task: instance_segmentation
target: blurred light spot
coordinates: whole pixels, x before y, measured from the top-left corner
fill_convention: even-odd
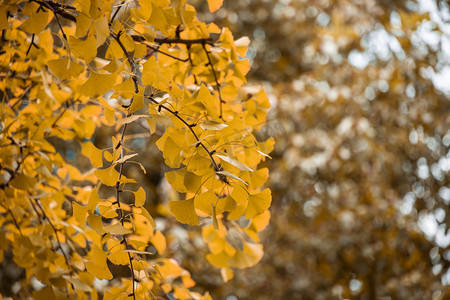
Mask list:
[[[258,28],[254,30],[253,35],[254,39],[260,41],[264,40],[266,36],[265,33],[265,32],[262,28]]]
[[[238,17],[236,13],[232,12],[231,11],[228,15],[228,20],[230,23],[234,23],[233,24],[238,22]]]
[[[449,132],[443,137],[442,141],[444,145],[444,146],[449,147],[450,145],[450,132]]]
[[[434,211],[434,215],[436,219],[439,223],[442,223],[444,221],[446,214],[444,209],[440,207],[438,208]]]
[[[349,284],[349,286],[352,292],[358,292],[360,291],[362,287],[362,283],[361,281],[356,279],[352,279]]]
[[[433,176],[436,180],[440,181],[444,179],[443,174],[440,168],[438,163],[433,163],[431,167],[431,172]]]
[[[448,205],[450,202],[450,188],[446,187],[441,187],[439,190],[439,196],[443,199],[445,204]]]
[[[238,298],[236,296],[232,295],[229,296],[225,299],[228,300],[238,300]]]
[[[400,208],[400,210],[403,214],[407,215],[411,213],[416,199],[415,194],[411,192],[408,192],[403,198],[403,202]]]
[[[306,16],[311,18],[315,17],[318,13],[318,12],[317,8],[316,8],[312,6],[311,6],[306,9]]]
[[[419,215],[419,219],[418,224],[420,229],[426,234],[428,238],[430,238],[434,237],[437,231],[438,227],[438,225],[436,219],[435,219],[433,214],[432,214],[423,213]]]
[[[367,86],[369,87],[366,87],[365,92],[365,97],[369,100],[374,100],[376,96],[375,91],[371,86]]]
[[[412,130],[409,135],[409,142],[412,144],[417,144],[418,142],[418,135],[417,131],[413,130]]]
[[[388,91],[389,89],[389,85],[387,81],[385,80],[382,80],[378,81],[378,89],[382,92],[384,93]]]
[[[265,57],[267,61],[274,63],[278,61],[280,59],[281,55],[280,51],[277,49],[271,49],[266,53]]]
[[[363,69],[366,68],[370,61],[370,60],[367,54],[363,52],[360,52],[356,50],[353,50],[349,53],[348,58],[348,59],[351,65],[359,69]]]
[[[401,20],[400,16],[396,11],[392,11],[390,15],[390,23],[395,27],[401,27]]]
[[[412,83],[409,83],[407,87],[405,92],[408,97],[410,98],[414,98],[416,94],[415,88],[414,87]]]
[[[330,21],[330,19],[329,15],[323,12],[321,13],[317,16],[317,22],[319,25],[324,27],[328,25]]]

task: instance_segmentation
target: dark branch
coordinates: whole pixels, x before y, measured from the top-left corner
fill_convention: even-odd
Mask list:
[[[224,103],[224,102],[221,95],[220,86],[217,75],[215,70],[210,56],[210,52],[206,49],[206,44],[204,43],[203,42],[202,46],[206,54],[208,61],[208,63],[210,67],[214,77],[216,85],[216,90],[217,90],[220,102],[220,112],[219,116],[223,121],[223,112],[222,103]]]

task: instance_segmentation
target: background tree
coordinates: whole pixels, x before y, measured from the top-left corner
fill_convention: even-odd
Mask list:
[[[261,264],[236,274],[236,279],[223,286],[220,278],[211,276],[207,266],[198,261],[199,272],[193,272],[197,282],[206,286],[216,297],[225,299],[232,295],[242,299],[446,299],[449,295],[448,285],[449,249],[448,231],[450,118],[450,105],[448,96],[434,86],[440,82],[430,80],[432,74],[442,72],[448,64],[448,36],[446,32],[448,7],[443,1],[435,4],[441,13],[426,14],[414,1],[229,1],[213,16],[203,10],[203,18],[231,27],[234,32],[253,38],[246,56],[253,60],[250,78],[255,81],[264,80],[270,88],[274,105],[265,130],[267,135],[276,136],[277,144],[268,165],[271,170],[270,184],[274,193],[271,223],[264,232],[265,255]],[[189,260],[196,259],[186,246]]]

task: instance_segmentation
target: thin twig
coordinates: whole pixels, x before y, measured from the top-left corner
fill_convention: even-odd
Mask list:
[[[147,44],[143,43],[145,45],[150,49],[151,49],[156,52],[158,52],[162,54],[172,58],[179,61],[183,62],[187,62],[189,59],[190,58],[184,59],[182,59],[178,57],[172,55],[162,51],[155,47],[153,47]]]
[[[190,63],[191,67],[194,67],[191,55],[190,49],[191,45],[186,45],[187,50],[188,54],[188,59]],[[198,85],[198,81],[196,76],[193,72],[194,82],[197,86]]]
[[[115,186],[116,192],[116,203],[118,206],[118,212],[121,224],[124,226],[124,215],[123,211],[121,207],[120,196],[120,180],[123,173],[123,169],[125,162],[121,162],[119,168],[119,173],[117,181]],[[133,260],[130,252],[127,253],[129,260],[131,272],[132,284],[132,293],[133,299],[136,299],[135,292],[135,282],[134,269],[132,261]],[[122,129],[121,137],[117,146],[120,146],[120,158],[124,158],[124,145],[123,147],[125,133],[127,126],[125,123]],[[125,235],[123,235],[123,241],[127,250],[131,249],[130,248]],[[129,115],[127,113],[127,118]]]
[[[133,74],[132,73],[132,78],[134,85],[136,94],[139,93],[138,80],[137,72],[134,60],[133,59],[128,52],[123,44],[120,40],[120,37],[122,33],[120,30],[117,34],[111,32],[111,36],[115,39],[121,48],[125,55],[130,65],[131,70]]]
[[[59,249],[60,249],[64,257],[65,261],[70,273],[72,274],[72,269],[69,263],[69,259],[63,248],[62,249],[62,244],[59,238],[57,229],[56,228],[50,219],[49,219],[44,210],[37,199],[32,198],[30,198],[34,200],[37,206],[40,210],[42,213],[42,219],[47,221],[51,227],[54,232],[58,245]]]
[[[161,44],[182,44],[189,45],[198,44],[202,44],[206,43],[209,44],[213,42],[212,38],[191,39],[173,38],[166,37],[160,38],[156,37],[153,41],[156,43]],[[147,40],[142,36],[140,35],[131,35],[132,39],[135,41],[142,42]]]
[[[66,35],[64,31],[58,16],[58,12],[46,1],[34,1],[40,4],[45,6],[46,7],[51,11],[52,11],[56,19],[58,25],[61,31],[63,36],[66,41],[68,40]]]
[[[118,7],[111,18],[110,23],[109,21],[109,26],[111,26],[115,19],[118,14],[119,11],[125,2],[125,0],[123,0],[119,5]]]
[[[219,116],[223,121],[223,113],[222,104],[226,102],[222,99],[220,88],[220,84],[215,70],[210,56],[210,52],[206,49],[206,44],[204,43],[203,42],[202,46],[206,54],[208,61],[208,63],[214,76],[215,81],[216,85],[216,90],[217,90],[220,102],[220,112]]]

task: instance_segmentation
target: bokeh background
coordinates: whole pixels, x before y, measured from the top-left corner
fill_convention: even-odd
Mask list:
[[[252,62],[249,84],[264,85],[271,98],[272,107],[267,125],[260,135],[274,136],[277,144],[268,165],[271,171],[270,182],[274,197],[271,209],[271,223],[262,236],[265,248],[263,262],[248,270],[238,270],[233,280],[224,285],[217,271],[211,270],[198,254],[203,249],[192,243],[178,246],[185,249],[185,257],[199,286],[206,288],[218,299],[449,299],[450,221],[450,99],[450,13],[447,1],[321,0],[253,0],[225,1],[222,9],[210,15],[203,0],[195,2],[201,18],[230,28],[236,37],[247,36],[252,40],[247,56]]]

